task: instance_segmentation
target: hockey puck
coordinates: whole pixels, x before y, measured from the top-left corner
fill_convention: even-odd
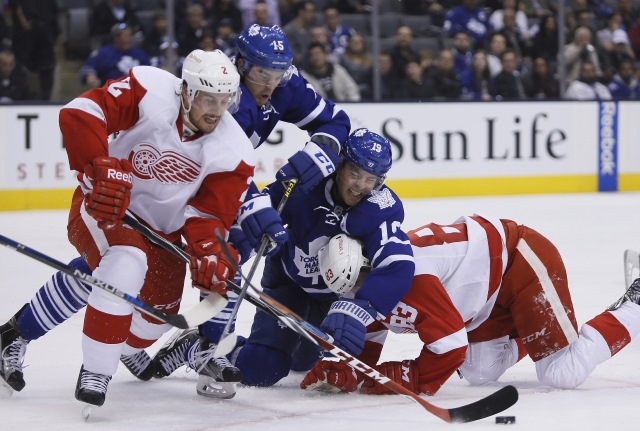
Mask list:
[[[516,421],[516,417],[514,416],[496,416],[495,421],[496,424],[514,424]]]

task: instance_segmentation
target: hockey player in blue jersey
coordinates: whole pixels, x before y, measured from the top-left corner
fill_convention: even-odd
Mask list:
[[[414,267],[412,251],[406,235],[400,228],[404,218],[403,205],[394,192],[382,184],[391,165],[391,148],[388,140],[366,129],[358,129],[349,136],[342,150],[342,161],[335,174],[325,179],[309,193],[292,195],[280,216],[288,225],[288,240],[277,253],[266,258],[262,284],[265,293],[284,304],[311,323],[319,326],[334,337],[336,345],[355,355],[359,354],[363,346],[360,342],[368,324],[390,313],[412,282],[406,273]],[[298,371],[308,370],[319,358],[319,351],[298,334],[279,324],[277,319],[259,310],[256,314],[249,337],[240,341],[230,356],[242,374],[242,384],[258,386],[271,386],[287,375],[291,369]],[[332,236],[344,232],[360,240],[370,261],[372,269],[363,286],[352,299],[339,298],[326,285],[319,273],[317,254]],[[176,366],[188,360],[190,367],[197,368],[198,343],[194,343],[183,358],[174,358]],[[284,193],[286,187],[277,180],[268,189],[272,202],[278,203]],[[242,231],[236,230],[233,238],[242,256],[246,256],[252,247],[242,241]],[[163,354],[168,357],[179,349],[168,348]]]
[[[239,109],[233,114],[256,148],[262,144],[280,121],[290,122],[307,131],[311,137],[303,149],[294,154],[278,173],[279,179],[299,178],[298,189],[303,192],[312,188],[335,169],[342,143],[347,137],[350,127],[348,115],[331,101],[324,99],[315,92],[292,64],[293,56],[287,38],[279,27],[263,27],[252,25],[244,29],[237,41],[238,55],[235,60],[241,76],[242,97]],[[22,366],[28,342],[41,337],[85,306],[90,289],[61,273],[56,273],[10,321],[0,327],[0,378],[15,390],[21,390],[25,385]],[[281,219],[265,197],[253,186],[243,207],[247,210],[242,225],[249,243],[255,246],[260,242],[263,234],[267,234],[273,241],[272,254],[286,238]],[[154,375],[150,357],[143,351],[131,348],[121,360],[139,379],[148,380]],[[68,265],[90,274],[89,268],[79,256]],[[221,333],[220,324],[206,324],[211,340],[216,341],[216,332]],[[235,299],[230,294],[229,308],[233,308]]]

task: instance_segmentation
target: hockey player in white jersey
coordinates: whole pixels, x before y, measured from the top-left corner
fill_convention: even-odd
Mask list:
[[[317,164],[309,148],[316,146],[331,159],[336,160],[342,143],[349,133],[350,123],[347,114],[332,102],[319,96],[291,63],[292,53],[285,35],[278,27],[263,27],[252,25],[244,29],[238,45],[239,55],[235,65],[241,76],[241,91],[240,107],[232,114],[251,139],[254,149],[261,145],[280,121],[293,123],[310,134],[310,140],[306,147],[292,156],[280,175],[282,179],[295,176],[299,179],[298,189],[304,190],[312,187],[332,171]],[[25,385],[22,367],[27,343],[44,335],[85,306],[90,288],[59,272],[38,290],[34,298],[0,329],[1,341],[12,352],[3,363],[8,367],[0,376],[15,390],[21,390]],[[275,253],[286,237],[281,219],[272,207],[256,204],[265,200],[254,187],[247,195],[242,226],[249,242],[255,247],[261,240],[262,234],[266,234],[276,242],[269,254]],[[177,359],[198,335],[197,331],[190,331],[171,344],[173,355],[157,359],[154,365],[144,351],[126,348],[121,360],[135,376],[148,381],[155,374],[159,377],[169,374],[185,361]],[[217,317],[201,327],[208,340],[216,342],[225,324],[224,318]],[[219,374],[231,375],[231,382],[238,382],[237,371],[225,364],[221,368],[212,363],[207,369]],[[88,273],[92,272],[82,258],[75,258],[68,265]],[[229,293],[229,309],[235,305],[235,296]],[[147,343],[137,343],[134,336],[127,341],[139,346]]]
[[[128,210],[154,230],[171,241],[178,241],[184,235],[191,258],[192,285],[209,292],[225,293],[225,280],[233,277],[235,263],[226,258],[214,233],[217,228],[227,234],[253,177],[255,158],[252,145],[229,111],[237,108],[240,95],[239,75],[228,57],[220,51],[208,52],[195,50],[184,60],[182,80],[163,70],[143,66],[134,68],[124,78],[107,82],[104,87],[86,92],[63,107],[60,113],[60,126],[65,141],[71,169],[78,171],[79,186],[75,191],[69,216],[68,236],[97,278],[134,297],[138,295],[146,302],[169,312],[178,312],[187,267],[172,254],[151,245],[138,233],[121,222],[121,218]],[[89,295],[82,339],[83,359],[75,394],[78,400],[97,406],[104,404],[108,384],[116,369],[127,340],[131,349],[147,347],[168,329],[167,325],[144,316],[131,326],[133,307],[95,288]],[[2,327],[3,375],[5,382],[21,384],[12,375],[12,350],[20,347],[11,342],[11,328]],[[115,139],[108,143],[108,135],[119,132]]]
[[[460,218],[451,225],[428,224],[409,232],[416,265],[412,287],[384,322],[376,322],[368,327],[366,346],[360,358],[413,392],[433,395],[458,367],[466,380],[473,384],[493,383],[510,367],[528,354],[534,362],[538,379],[542,384],[561,389],[575,388],[583,382],[598,365],[615,355],[640,333],[640,279],[636,279],[618,301],[578,329],[564,265],[557,249],[547,238],[530,228],[511,221],[472,216]],[[360,391],[369,394],[391,394],[388,389],[354,371],[349,365],[339,362],[319,361],[303,380],[301,388],[351,392],[361,383]],[[324,278],[334,279],[333,274],[342,274],[329,286],[335,291],[346,294],[357,284],[359,265],[344,265],[358,260],[359,246],[342,247],[356,255],[348,258],[335,252],[335,239],[318,254]],[[388,330],[398,333],[417,333],[424,345],[418,358],[377,364]]]

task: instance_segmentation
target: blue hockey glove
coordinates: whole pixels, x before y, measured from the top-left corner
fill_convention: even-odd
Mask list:
[[[308,142],[303,149],[297,152],[288,159],[288,163],[283,166],[276,174],[276,179],[284,181],[294,178],[298,178],[298,182],[296,188],[303,193],[307,193],[317,185],[321,180],[335,171],[339,157],[328,147],[324,145],[312,142]]]
[[[357,357],[362,351],[365,343],[366,327],[376,319],[377,313],[368,301],[355,299],[345,299],[347,298],[336,301],[332,304],[326,317],[321,324],[320,328],[334,337],[334,345]]]
[[[240,253],[239,265],[242,265],[251,258],[252,248],[247,239],[246,236],[239,225],[234,223],[231,228],[229,234],[229,243]]]
[[[288,235],[281,218],[275,209],[271,206],[271,202],[269,196],[265,194],[259,194],[244,202],[240,208],[237,220],[251,248],[256,250],[259,249],[263,235],[267,235],[270,241],[265,254],[270,255],[275,254],[282,244],[286,242]]]

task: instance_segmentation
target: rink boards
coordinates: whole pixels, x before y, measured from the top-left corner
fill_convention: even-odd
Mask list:
[[[394,159],[388,182],[401,197],[422,197],[628,191],[640,191],[640,105],[636,102],[528,102],[461,103],[379,103],[339,104],[352,119],[352,129],[366,127],[387,137],[392,144]],[[66,153],[58,125],[59,105],[13,105],[0,107],[0,210],[53,209],[68,207],[72,190],[76,185],[75,174],[69,171]],[[265,184],[272,180],[278,168],[308,140],[308,135],[293,125],[283,123],[274,130],[269,140],[257,150],[256,183]]]

